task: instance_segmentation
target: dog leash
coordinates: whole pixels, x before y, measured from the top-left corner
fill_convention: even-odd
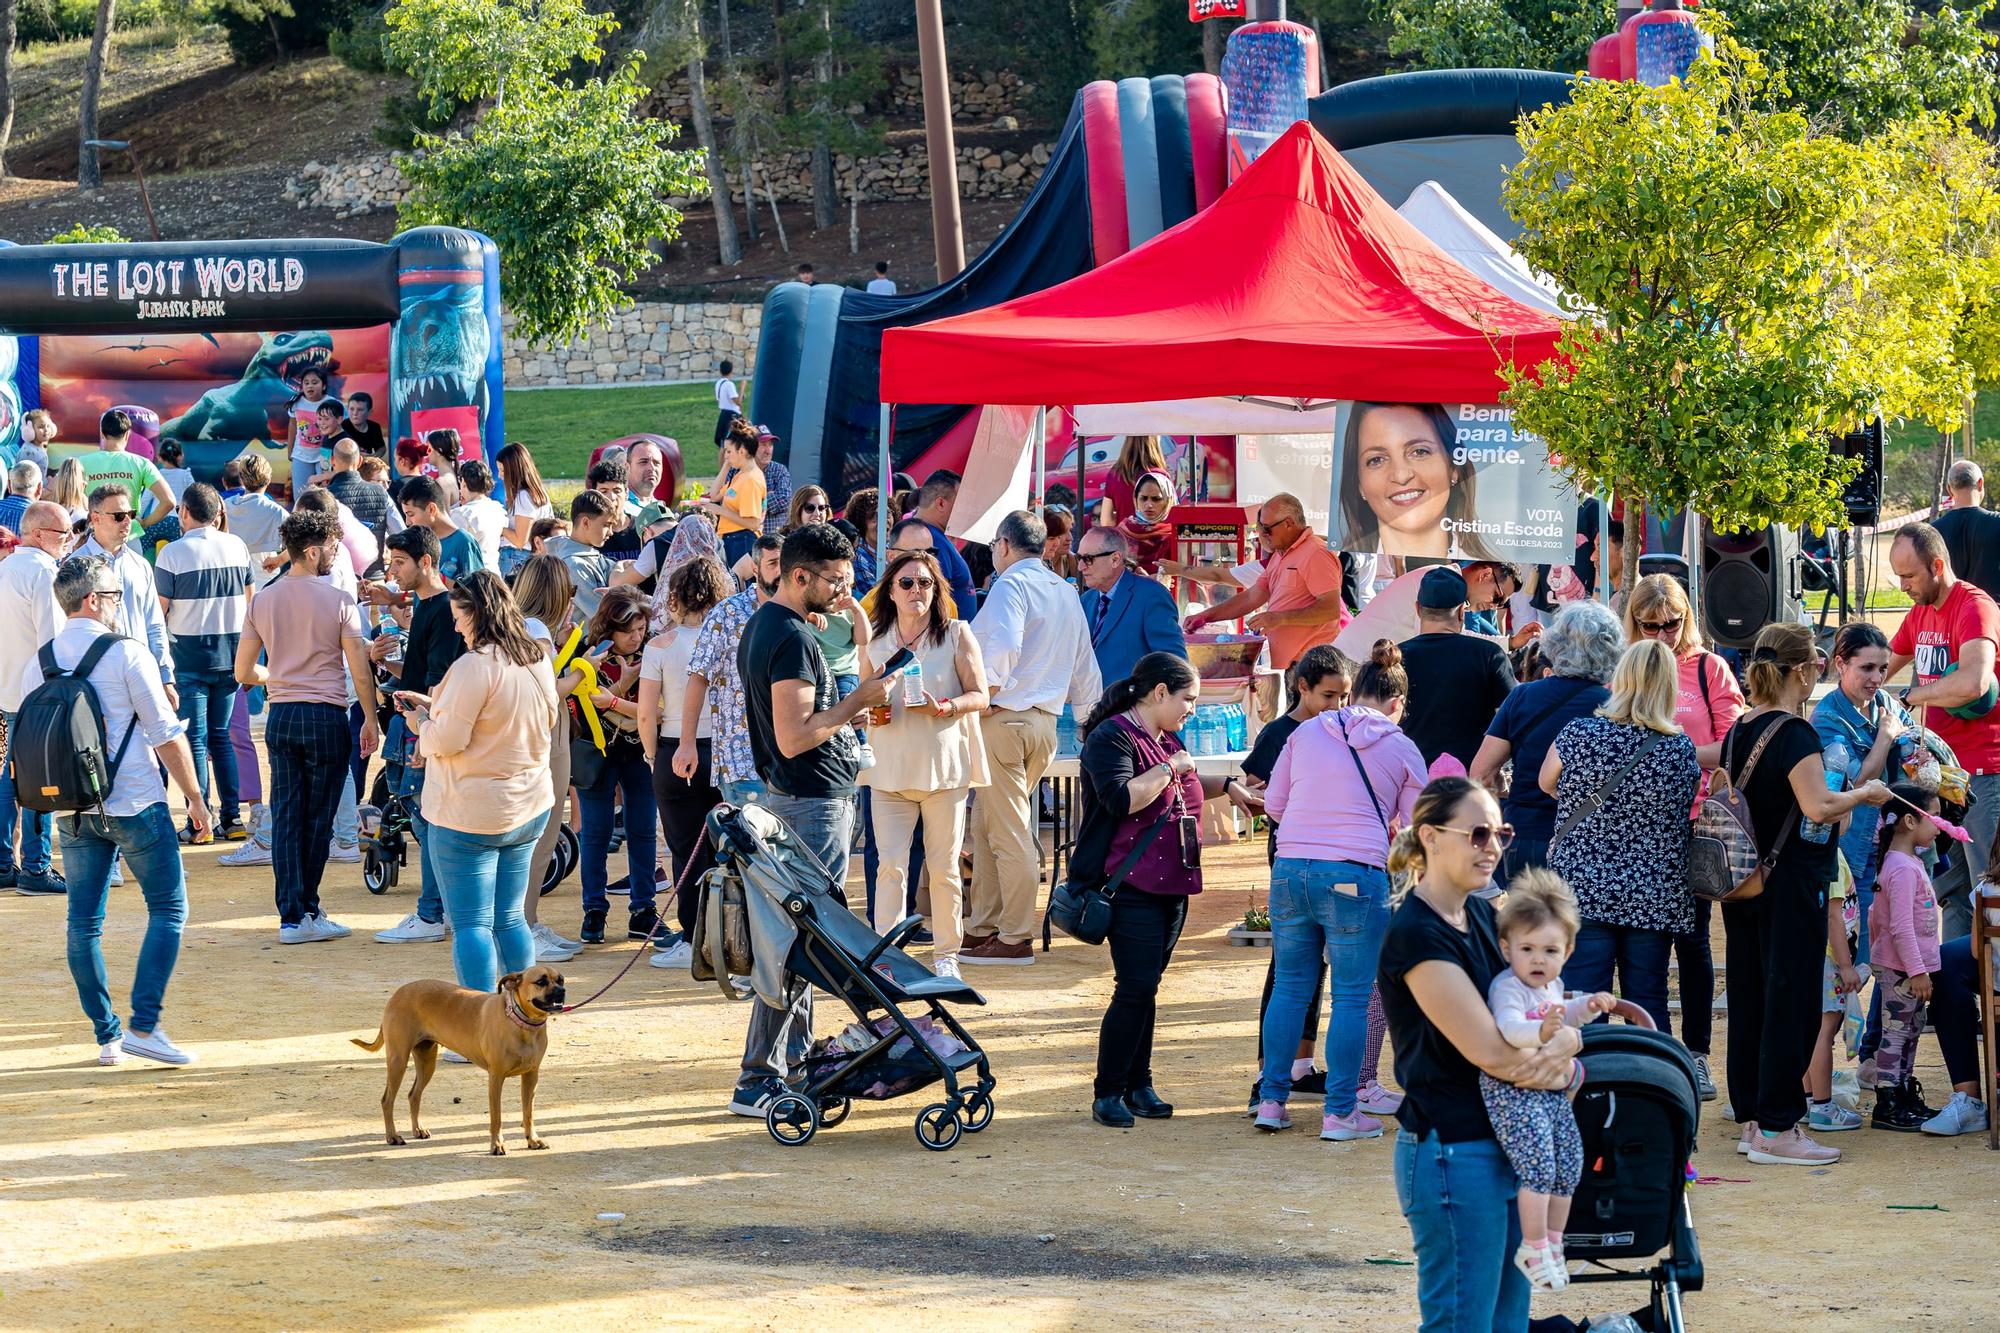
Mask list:
[[[666,920],[664,909],[676,902],[699,857],[691,853],[679,879],[670,891],[666,899],[656,904],[656,920],[652,929],[641,943],[641,947],[615,975],[597,991],[578,1003],[565,1005],[551,1012],[565,1014],[574,1012],[597,1000],[615,986],[641,958],[646,957],[648,948]]]

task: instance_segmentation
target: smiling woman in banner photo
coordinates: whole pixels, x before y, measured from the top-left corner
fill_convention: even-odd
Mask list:
[[[1338,461],[1336,539],[1332,544],[1343,550],[1408,557],[1493,559],[1497,554],[1476,532],[1453,530],[1475,519],[1478,476],[1475,463],[1454,461],[1460,431],[1444,405],[1358,402],[1349,408]]]

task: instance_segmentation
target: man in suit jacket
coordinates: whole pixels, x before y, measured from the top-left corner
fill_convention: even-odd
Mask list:
[[[1128,542],[1115,527],[1095,527],[1083,536],[1075,563],[1084,586],[1082,605],[1102,679],[1106,684],[1127,677],[1138,660],[1149,652],[1163,651],[1186,657],[1186,641],[1171,595],[1159,582],[1127,570]]]

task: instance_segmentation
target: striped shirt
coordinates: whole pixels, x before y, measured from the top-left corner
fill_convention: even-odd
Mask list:
[[[242,539],[211,527],[195,528],[162,549],[156,567],[159,595],[171,603],[166,619],[176,671],[187,674],[231,675],[246,613],[246,590],[252,583],[251,556]]]

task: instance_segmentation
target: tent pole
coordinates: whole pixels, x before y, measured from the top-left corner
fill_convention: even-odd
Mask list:
[[[1608,609],[1611,605],[1612,587],[1609,535],[1614,495],[1607,487],[1599,490],[1600,514],[1597,561],[1598,589],[1602,602]]]
[[[1076,486],[1078,521],[1072,526],[1076,542],[1080,542],[1082,536],[1089,526],[1085,516],[1093,511],[1086,497],[1087,449],[1082,427],[1072,415],[1072,446],[1077,456]]]
[[[1031,505],[1038,508],[1044,504],[1046,491],[1046,449],[1048,409],[1044,406],[1037,408],[1031,435],[1031,446],[1034,451],[1033,490]]]
[[[888,547],[889,533],[892,519],[901,517],[891,513],[893,504],[891,444],[893,437],[894,409],[891,404],[883,403],[880,409],[880,432],[878,442],[879,467],[876,544],[877,560],[885,560]]]

